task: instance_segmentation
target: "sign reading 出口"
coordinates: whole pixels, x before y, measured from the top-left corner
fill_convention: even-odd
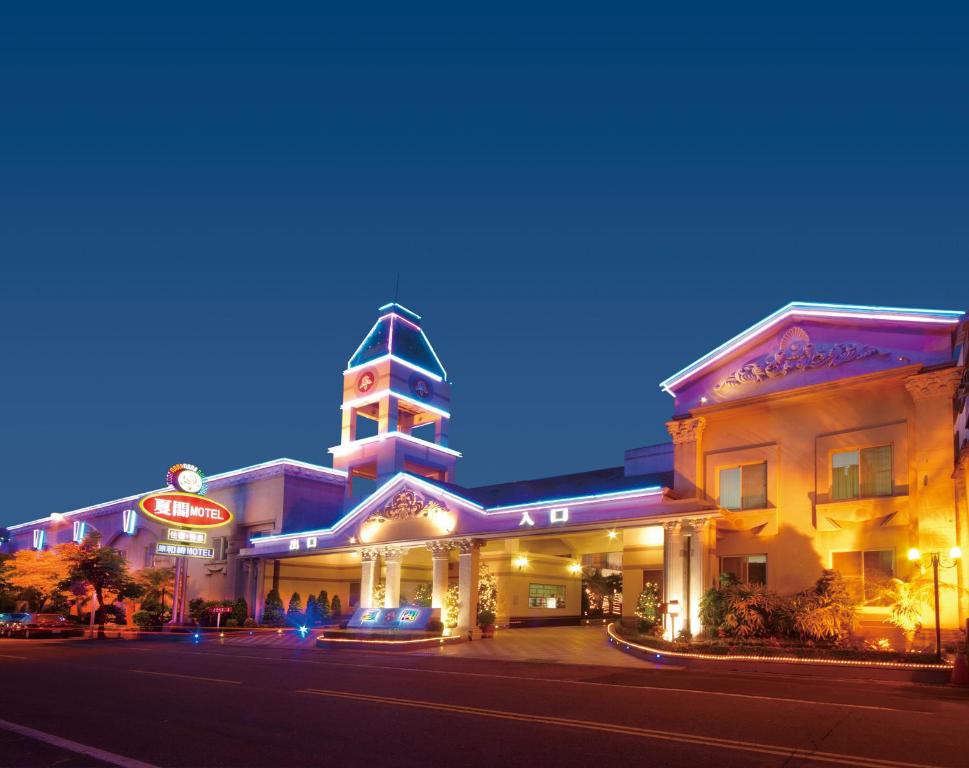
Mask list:
[[[233,516],[230,510],[223,505],[211,499],[199,495],[177,491],[166,491],[149,495],[139,500],[139,508],[148,516],[160,522],[193,528],[210,528],[225,525],[231,522]]]

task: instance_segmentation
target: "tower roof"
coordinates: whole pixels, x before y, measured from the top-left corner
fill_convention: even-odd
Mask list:
[[[422,317],[394,301],[379,308],[380,315],[368,334],[349,360],[347,369],[353,369],[389,355],[394,358],[428,373],[439,380],[446,380],[446,372],[420,325]]]

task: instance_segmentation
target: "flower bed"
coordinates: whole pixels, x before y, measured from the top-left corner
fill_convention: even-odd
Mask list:
[[[798,645],[771,640],[739,642],[735,640],[672,642],[653,636],[647,636],[614,624],[612,628],[618,637],[659,652],[701,657],[747,657],[759,659],[783,660],[788,659],[851,662],[878,662],[886,664],[922,665],[939,667],[941,661],[932,653],[904,652],[822,646],[818,645],[810,646]]]

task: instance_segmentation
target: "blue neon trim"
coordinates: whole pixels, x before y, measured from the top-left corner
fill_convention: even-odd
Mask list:
[[[520,509],[524,509],[583,501],[588,500],[616,498],[637,495],[650,495],[662,492],[662,486],[651,486],[642,488],[618,491],[552,499],[486,508],[486,514],[503,512]]]
[[[448,496],[476,509],[483,512],[484,508],[479,504],[425,481],[420,477],[403,472],[399,472],[373,493],[361,501],[336,522],[327,528],[284,534],[273,534],[266,536],[250,538],[250,543],[254,545],[264,542],[277,541],[301,537],[330,535],[337,532],[349,522],[362,508],[393,488],[394,484],[401,480],[411,481],[426,488],[430,488],[434,492]]]
[[[791,302],[746,329],[661,382],[659,386],[673,396],[672,387],[679,383],[681,379],[703,368],[708,362],[739,342],[790,314],[795,314],[799,309],[808,310],[814,309],[823,310],[830,310],[835,313],[890,314],[899,316],[912,315],[955,321],[966,313],[961,311],[901,308],[809,302]]]
[[[382,312],[392,307],[401,310],[405,313],[408,314],[419,322],[422,319],[420,315],[405,307],[397,302],[390,302],[378,308],[378,312]]]

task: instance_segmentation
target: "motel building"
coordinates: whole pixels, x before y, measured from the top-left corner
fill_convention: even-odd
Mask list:
[[[422,584],[432,584],[432,606],[441,608],[450,587],[459,592],[458,632],[473,630],[480,563],[496,575],[499,627],[572,624],[605,615],[631,622],[644,580],[660,584],[664,600],[680,607],[675,628],[699,631],[699,598],[725,571],[786,595],[814,583],[824,568],[837,568],[873,603],[884,580],[932,573],[931,554],[941,553],[941,622],[947,633],[966,625],[967,599],[945,585],[969,586],[966,558],[949,561],[955,546],[969,553],[967,500],[966,324],[963,312],[799,303],[787,305],[675,373],[659,385],[672,404],[668,442],[627,450],[613,468],[470,488],[458,484],[459,451],[449,444],[451,382],[424,331],[421,317],[396,303],[386,304],[343,372],[342,427],[330,467],[283,459],[208,476],[207,497],[232,511],[231,523],[209,531],[203,557],[186,558],[185,597],[244,598],[258,621],[268,590],[277,589],[285,604],[291,593],[339,595],[345,612],[372,606],[375,584],[384,583],[384,607],[399,607]],[[13,548],[45,548],[99,530],[104,543],[123,550],[132,568],[168,563],[166,526],[142,514],[138,502],[160,488],[9,527]],[[859,632],[890,636],[886,607],[873,604],[858,610]],[[621,594],[582,601],[592,569],[604,576],[621,576]],[[923,623],[934,625],[930,606]]]

